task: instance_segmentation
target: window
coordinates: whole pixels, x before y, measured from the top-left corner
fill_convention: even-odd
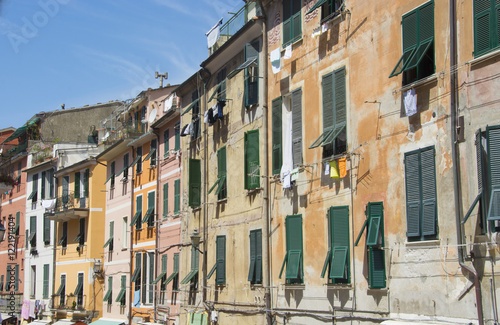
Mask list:
[[[302,233],[302,215],[292,215],[286,217],[286,248],[287,252],[284,259],[279,276],[280,280],[286,264],[286,270],[285,275],[286,279],[286,283],[291,284],[303,283],[303,253],[302,244],[303,240]]]
[[[213,101],[211,100],[216,99],[219,101],[225,101],[226,99],[226,68],[224,68],[217,72],[217,84],[212,94],[208,100],[208,102]]]
[[[106,184],[109,180],[110,182],[110,187],[111,189],[115,187],[115,161],[112,161],[110,165],[110,174],[108,178],[106,180],[104,184]],[[76,180],[75,182],[75,194],[76,192]]]
[[[163,291],[165,290],[164,285],[165,280],[167,271],[167,255],[162,255],[161,258],[161,272],[153,282],[153,284],[157,284],[160,280],[161,282],[161,291]]]
[[[383,202],[372,202],[368,203],[366,212],[367,218],[364,223],[356,241],[355,244],[356,247],[365,229],[367,229],[366,245],[368,250],[368,281],[370,288],[374,289],[377,288],[386,288],[385,256],[384,251],[384,229],[383,206]]]
[[[244,163],[245,173],[245,189],[252,189],[260,187],[260,177],[259,154],[259,131],[257,130],[246,132],[244,137],[245,151]]]
[[[189,162],[189,206],[193,208],[200,206],[201,202],[201,164],[200,160],[196,159],[190,159]]]
[[[289,1],[283,1],[283,22],[282,26],[283,30],[283,47],[300,39],[301,37],[301,0],[291,0]]]
[[[143,253],[143,260],[142,293],[142,304],[150,303],[149,304],[153,303],[154,287],[153,283],[154,279],[154,252],[149,252],[147,253]]]
[[[107,304],[112,304],[112,276],[108,276],[108,290],[105,295],[103,299],[103,301],[109,303]]]
[[[43,241],[45,245],[50,245],[50,221],[47,214],[44,214],[43,219]]]
[[[46,197],[46,184],[47,180],[46,171],[42,171],[41,176],[41,198],[43,201]]]
[[[226,236],[216,236],[216,260],[215,264],[207,276],[207,280],[211,277],[214,272],[216,272],[216,285],[224,285],[226,281],[226,267],[225,269],[226,261]]]
[[[49,197],[52,198],[54,197],[54,169],[50,169],[52,170],[49,170]]]
[[[329,237],[328,250],[327,254],[321,275],[322,279],[325,275],[325,273],[329,268],[328,278],[330,283],[350,283],[349,242],[349,206],[341,206],[339,207],[331,207],[328,211],[328,220],[329,226],[328,231]]]
[[[174,127],[175,137],[175,144],[174,149],[175,151],[179,151],[180,149],[180,122],[176,122]]]
[[[167,278],[165,282],[165,286],[169,284],[172,280],[173,281],[172,286],[172,290],[178,290],[178,283],[179,263],[179,253],[174,253],[174,265],[172,274]]]
[[[322,95],[323,117],[323,132],[312,144],[309,149],[315,148],[319,146],[323,146],[323,156],[324,158],[344,153],[347,149],[346,120],[346,96],[345,67],[343,67],[322,77]]]
[[[32,249],[35,248],[36,248],[36,216],[31,216],[30,219],[30,231],[29,242]]]
[[[136,197],[136,212],[131,222],[130,226],[131,226],[135,225],[136,229],[136,230],[141,229],[142,229],[142,195]]]
[[[250,231],[250,266],[249,270],[248,279],[252,284],[262,284],[262,233],[261,229],[260,229]]]
[[[321,21],[322,23],[327,21],[337,16],[342,8],[343,0],[318,0],[316,3],[306,14],[307,15],[314,11],[316,9],[321,7]]]
[[[246,44],[244,49],[245,63],[250,62],[244,69],[244,98],[245,106],[247,107],[258,104],[259,96],[259,89],[258,85],[259,79],[259,62],[258,58],[259,52],[259,41],[258,40]]]
[[[125,306],[126,302],[126,277],[127,276],[123,275],[121,277],[121,284],[120,291],[117,296],[116,302],[120,302],[120,306]]]
[[[38,174],[34,174],[32,180],[32,191],[28,198],[28,200],[32,200],[32,204],[35,204],[37,200],[38,186]]]
[[[128,178],[129,159],[129,154],[128,153],[124,155],[123,160],[123,178],[126,179]],[[120,174],[119,172],[118,176]]]
[[[226,172],[226,147],[222,147],[217,152],[218,174],[217,179],[213,185],[210,189],[208,193],[209,195],[215,188],[215,193],[218,197],[219,200],[227,198],[227,182],[226,177],[227,179]]]
[[[31,279],[30,290],[30,296],[34,298],[36,294],[36,266],[32,265],[34,266],[31,266],[31,276],[30,281]]]
[[[191,270],[181,282],[181,284],[185,284],[191,282],[191,290],[196,290],[198,285],[198,279],[199,257],[199,252],[197,248],[193,246],[191,248]]]
[[[67,246],[67,226],[68,226],[67,222],[63,222],[62,225],[62,234],[59,241],[58,240],[58,245],[61,245],[64,250]]]
[[[146,106],[143,106],[141,110],[141,130],[144,134],[146,131],[146,116],[147,110]]]
[[[156,161],[157,153],[156,155],[157,147],[157,143],[156,139],[153,139],[150,144],[150,150],[148,154],[144,159],[144,161],[151,159],[150,164],[150,166],[154,166],[156,165]]]
[[[200,107],[198,90],[196,90],[192,92],[191,97],[192,104],[189,106],[183,114],[187,112],[190,109],[192,109],[192,125],[193,131],[191,132],[192,136],[191,135],[191,140],[194,140],[201,136],[200,119]]]
[[[76,302],[78,306],[83,306],[83,302],[84,292],[83,288],[84,280],[84,274],[83,272],[79,272],[78,275],[78,279],[77,286],[75,290],[74,295],[77,297]]]
[[[163,218],[167,218],[168,216],[168,183],[165,183],[163,186]]]
[[[281,169],[282,165],[282,97],[277,97],[272,102],[272,174],[280,174]]]
[[[169,129],[166,129],[164,132],[163,137],[164,135],[164,158],[168,158],[169,156],[169,150],[170,152],[169,145]]]
[[[59,296],[59,302],[60,306],[64,306],[65,305],[66,291],[66,274],[61,274],[60,283],[60,285],[56,293],[56,296]]]
[[[136,173],[141,173],[142,171],[142,146],[136,148],[136,160],[134,161],[136,165]]]
[[[113,251],[114,243],[114,221],[110,221],[109,226],[109,238],[104,245],[103,248],[109,247],[109,251]]]
[[[149,192],[147,197],[148,203],[148,208],[145,215],[143,221],[142,219],[142,223],[147,223],[147,227],[154,227],[155,225],[155,192],[153,191]]]
[[[44,264],[43,267],[43,298],[45,299],[49,298],[49,275],[50,277],[49,270],[49,264]]]
[[[434,1],[429,2],[406,14],[402,18],[402,33],[403,53],[389,77],[397,76],[403,72],[403,84],[405,85],[421,79],[434,73],[435,69],[434,58]]]
[[[124,216],[122,220],[122,234],[121,239],[122,245],[122,249],[124,249],[128,247],[128,231],[127,233],[128,225],[128,217]]]
[[[80,247],[84,246],[85,242],[85,218],[80,218],[79,221],[79,232],[77,236],[75,237],[74,242],[78,242]]]
[[[436,239],[437,233],[437,206],[436,191],[435,168],[435,151],[434,146],[414,151],[405,154],[406,199],[407,229],[407,236],[409,241]]]
[[[498,36],[499,27],[498,14],[498,1],[492,0],[474,0],[474,55],[477,57],[497,48],[500,40]]]
[[[181,197],[180,193],[181,193],[180,179],[176,179],[174,183],[174,215],[178,215],[180,212],[180,201]]]
[[[135,286],[134,291],[140,290],[141,288],[141,264],[142,258],[141,260],[142,255],[140,252],[136,252],[135,255],[135,267],[130,282],[134,282]]]

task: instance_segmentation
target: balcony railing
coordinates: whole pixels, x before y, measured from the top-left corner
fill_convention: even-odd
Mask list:
[[[226,42],[235,34],[252,18],[256,16],[260,15],[260,7],[258,3],[253,1],[247,3],[241,8],[224,24],[220,28],[220,36],[218,40],[209,50],[209,55],[212,54]]]
[[[88,208],[88,199],[85,197],[75,198],[75,193],[73,192],[69,192],[68,194],[57,197],[56,201],[55,212],[56,213],[58,213],[77,208],[83,209]]]

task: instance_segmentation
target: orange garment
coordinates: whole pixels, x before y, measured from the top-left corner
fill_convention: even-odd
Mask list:
[[[346,172],[347,164],[346,160],[348,160],[344,157],[345,158],[341,158],[338,160],[338,164],[339,174],[340,178],[342,178],[346,177]]]

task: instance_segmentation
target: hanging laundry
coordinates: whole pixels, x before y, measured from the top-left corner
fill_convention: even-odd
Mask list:
[[[208,48],[209,48],[213,47],[219,38],[220,36],[220,27],[222,24],[223,18],[221,18],[217,23],[217,24],[210,29],[211,30],[206,33],[207,38],[207,42]]]
[[[282,133],[282,146],[283,154],[282,161],[282,167],[280,173],[283,184],[283,188],[287,188],[291,187],[291,179],[290,173],[293,168],[293,155],[292,144],[293,146],[292,137],[292,112],[287,110],[286,108],[283,108],[282,113],[283,128]]]
[[[286,59],[290,59],[292,56],[292,45],[290,44],[285,48],[285,52],[283,58]]]
[[[404,93],[404,104],[405,108],[406,116],[411,116],[417,113],[417,97],[414,89],[411,89]]]
[[[286,172],[283,176],[281,181],[282,181],[283,186],[282,184],[283,189],[291,188],[291,174],[290,172]]]
[[[327,177],[330,173],[330,166],[328,162],[327,161],[324,165],[325,170],[325,174]]]
[[[342,178],[346,177],[347,165],[347,158],[343,157],[345,158],[340,158],[338,161],[339,174],[340,178]]]
[[[190,122],[191,127],[190,128],[190,134],[192,139],[197,138],[197,137],[199,133],[199,123],[195,123],[200,120],[197,117],[196,120],[195,118],[191,124]]]
[[[30,319],[29,318],[29,300],[23,300],[23,304],[21,310],[21,317],[26,320]]]
[[[30,301],[29,304],[29,317],[34,318],[36,318],[35,309],[35,301]]]
[[[181,137],[189,135],[192,127],[192,123],[190,123],[186,125],[182,128],[180,135]]]
[[[209,108],[207,112],[208,112],[208,122],[209,126],[212,126],[214,124],[215,120],[213,114],[213,109],[211,108]]]
[[[204,113],[204,123],[207,124],[208,122],[208,111],[207,109]]]
[[[296,168],[291,171],[291,181],[293,182],[297,180],[299,175],[299,168]]]
[[[339,172],[337,162],[338,161],[334,160],[329,162],[330,168],[330,177],[333,178],[339,178]]]
[[[278,48],[272,51],[270,55],[270,57],[272,68],[273,73],[275,74],[281,71],[281,52],[279,46]]]
[[[133,305],[134,307],[138,307],[140,304],[140,296],[141,290],[139,289],[134,292],[134,296]]]
[[[217,104],[218,108],[218,118],[221,119],[223,118],[223,107],[225,107],[226,103],[226,101],[222,100],[218,100]]]
[[[171,109],[173,105],[173,101],[174,95],[172,95],[168,97],[165,102],[164,107],[164,112],[166,112]]]

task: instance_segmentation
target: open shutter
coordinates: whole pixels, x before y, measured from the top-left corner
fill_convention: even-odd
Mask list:
[[[169,155],[169,129],[166,129],[164,132],[164,158],[167,158]]]
[[[43,240],[45,245],[49,245],[50,243],[50,221],[47,214],[46,216],[44,213],[43,220]]]
[[[226,147],[222,147],[224,148],[219,149],[217,153],[218,165],[218,177],[220,184],[219,182],[218,189],[218,199],[222,199],[227,197],[227,179],[226,158]]]
[[[74,194],[75,198],[79,198],[80,194],[80,171],[76,171],[78,172],[75,172],[74,189]],[[42,183],[43,185],[43,180]]]
[[[194,159],[190,159],[189,162],[189,206],[193,208],[200,206],[201,202],[201,165],[200,160]]]
[[[490,220],[500,220],[500,126],[495,126],[493,127],[487,127],[486,131],[487,135],[488,164],[489,187],[490,197],[489,201],[488,218]]]
[[[259,134],[258,130],[253,130],[245,133],[245,188],[248,189],[256,188],[260,186],[260,180],[259,157]]]
[[[255,276],[256,256],[256,241],[255,236],[256,238],[256,232],[251,230],[250,235],[250,264],[248,277],[248,281],[253,282],[255,281]]]
[[[278,97],[272,101],[272,170],[273,174],[279,174],[281,170],[282,162],[282,98]]]
[[[333,91],[333,73],[325,75],[322,79],[322,93],[323,115],[323,131],[333,128],[334,124],[334,114]]]
[[[375,245],[379,245],[383,246],[384,244],[383,209],[383,202],[370,202],[367,207],[369,216],[368,231],[366,245],[371,246]]]
[[[165,219],[168,215],[168,183],[165,183],[163,186],[163,216]]]
[[[419,155],[419,151],[405,154],[405,166],[406,188],[406,203],[407,225],[407,237],[420,237],[420,190],[421,186],[420,182]]]
[[[255,232],[255,234],[256,258],[255,271],[255,283],[262,283],[262,232],[263,231],[259,230]]]
[[[43,297],[44,299],[49,298],[49,264],[44,264],[43,269]],[[1,291],[1,287],[0,289]]]
[[[421,151],[421,170],[422,202],[422,230],[424,236],[435,235],[437,228],[436,222],[437,212],[437,203],[435,171],[435,156],[434,147]]]
[[[42,171],[41,176],[41,199],[43,200],[45,199],[46,185],[47,178],[46,175],[46,171]]]
[[[345,68],[342,68],[334,72],[335,84],[334,92],[335,104],[335,125],[337,126],[343,123],[346,123],[346,93]]]
[[[217,252],[216,256],[217,260],[216,261],[217,265],[216,278],[216,284],[220,285],[225,284],[226,276],[226,237],[224,236],[217,236],[216,241],[216,246]]]
[[[491,39],[492,41],[492,36],[495,31],[494,26],[496,25],[494,20],[492,16],[492,0],[474,0],[474,53],[476,57],[486,52],[492,48]]]
[[[384,250],[374,247],[370,247],[368,252],[369,272],[369,284],[370,288],[385,288],[386,286],[385,258]]]
[[[293,155],[293,162],[294,168],[302,164],[302,89],[298,89],[292,92],[292,137],[293,145],[292,149]]]

